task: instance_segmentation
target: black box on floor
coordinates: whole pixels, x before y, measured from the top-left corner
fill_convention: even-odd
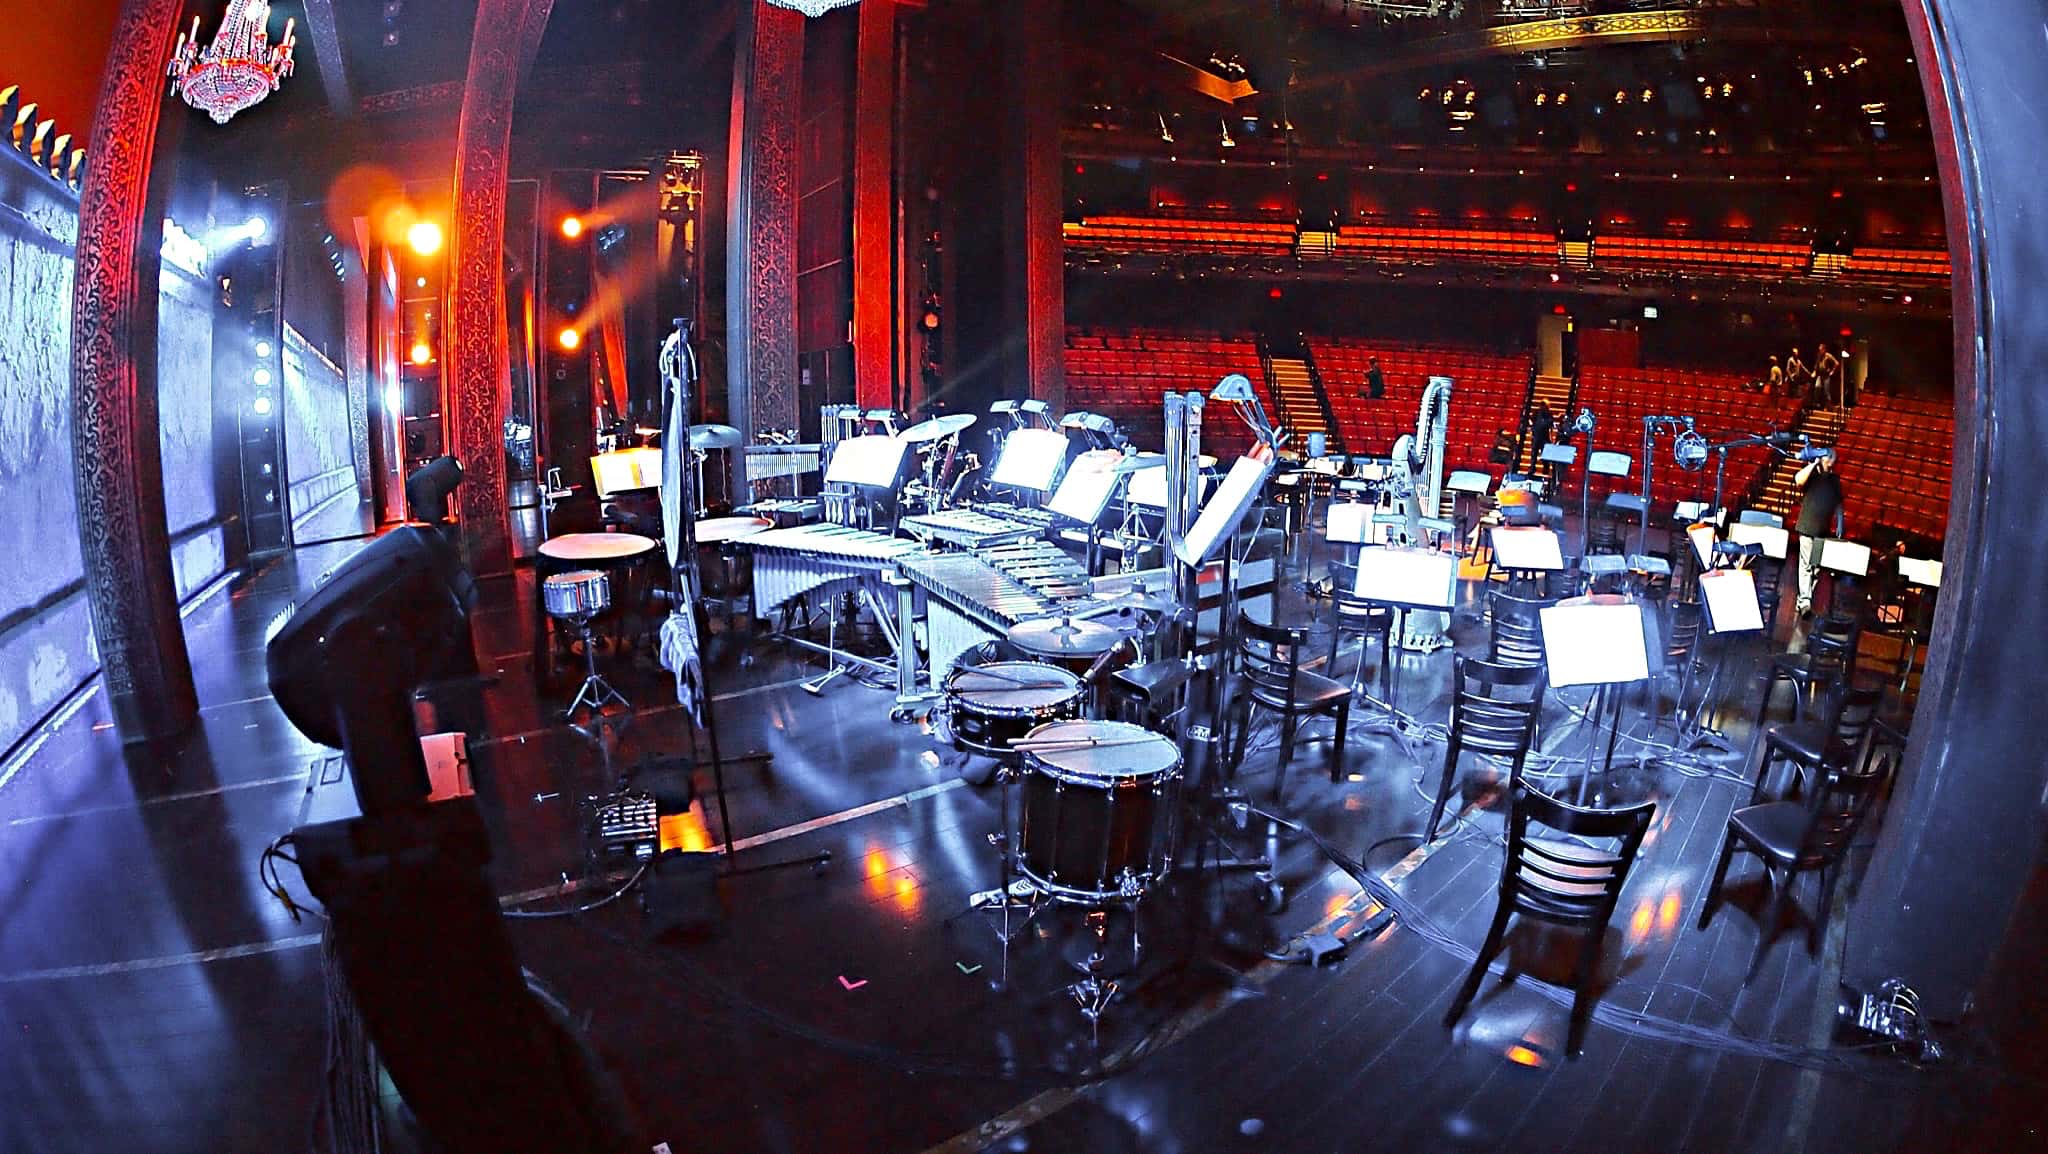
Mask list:
[[[668,850],[657,857],[649,873],[644,892],[644,904],[650,934],[655,937],[705,934],[715,928],[722,914],[717,891],[718,855],[714,853]]]

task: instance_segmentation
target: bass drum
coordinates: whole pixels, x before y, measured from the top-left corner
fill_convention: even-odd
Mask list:
[[[1052,721],[1079,718],[1084,695],[1079,677],[1063,669],[1035,662],[1003,661],[958,667],[946,679],[944,689],[949,725],[957,748],[1007,762],[1015,760],[1014,743],[1038,727]]]
[[[1021,743],[1024,803],[1018,841],[1018,870],[1030,885],[1054,900],[1089,906],[1137,899],[1162,875],[1167,863],[1167,826],[1173,809],[1171,786],[1180,779],[1181,753],[1172,740],[1131,724],[1107,721],[1061,721],[1034,728]]]

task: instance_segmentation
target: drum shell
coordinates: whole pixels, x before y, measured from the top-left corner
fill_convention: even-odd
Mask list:
[[[592,616],[609,608],[611,603],[608,574],[599,570],[578,570],[549,576],[542,582],[541,595],[544,608],[552,616],[570,618]]]
[[[1168,850],[1166,832],[1173,805],[1171,790],[1180,777],[1181,763],[1177,749],[1171,764],[1157,770],[1101,775],[1054,765],[1028,748],[1021,757],[1023,802],[1017,847],[1017,869],[1033,886],[1057,901],[1092,905],[1136,899],[1164,872]]]
[[[1085,694],[1077,676],[1072,678],[1068,691],[1057,701],[1025,705],[1010,705],[988,699],[1001,694],[986,694],[977,698],[978,691],[960,689],[957,684],[963,676],[977,670],[978,666],[961,666],[946,678],[945,694],[949,725],[956,747],[1002,760],[1014,760],[1013,744],[1039,726],[1054,721],[1079,719]],[[997,664],[1007,669],[1030,669],[1034,663],[1004,662]]]

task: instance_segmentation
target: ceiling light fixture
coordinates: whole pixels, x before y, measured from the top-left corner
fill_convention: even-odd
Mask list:
[[[264,0],[232,0],[212,42],[202,49],[199,40],[200,17],[195,16],[189,33],[180,33],[167,71],[173,88],[191,107],[206,112],[215,123],[224,124],[236,114],[262,101],[293,72],[294,22],[288,18],[283,35],[275,46],[269,43],[267,29],[270,7]]]

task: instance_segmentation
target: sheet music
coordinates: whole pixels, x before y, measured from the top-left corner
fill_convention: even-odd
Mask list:
[[[1648,645],[1641,606],[1634,601],[1620,600],[1570,601],[1543,608],[1539,613],[1551,688],[1624,683],[1645,680],[1649,675]]]
[[[1746,569],[1727,569],[1701,575],[1699,585],[1709,627],[1712,633],[1758,631],[1764,628],[1753,571]]]

